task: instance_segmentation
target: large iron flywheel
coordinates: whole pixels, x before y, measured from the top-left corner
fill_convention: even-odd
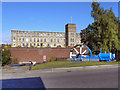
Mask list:
[[[78,58],[76,57],[79,57],[79,55],[85,57],[87,55],[92,55],[92,53],[90,49],[85,45],[81,44],[80,44],[78,45],[77,45],[71,48],[70,53],[70,58],[74,57]]]

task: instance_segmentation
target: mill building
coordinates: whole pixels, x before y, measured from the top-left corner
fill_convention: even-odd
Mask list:
[[[11,30],[11,46],[14,47],[60,47],[73,46],[77,44],[80,44],[81,42],[81,40],[80,33],[76,33],[76,24],[68,24],[66,25],[65,26],[65,32],[49,32],[33,31],[27,31],[15,30]]]

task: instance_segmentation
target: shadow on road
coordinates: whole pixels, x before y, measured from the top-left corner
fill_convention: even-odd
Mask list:
[[[3,90],[5,88],[41,88],[42,89],[43,88],[45,90],[45,87],[43,82],[41,78],[39,77],[32,77],[28,78],[24,78],[12,79],[3,79],[2,82],[2,86]]]

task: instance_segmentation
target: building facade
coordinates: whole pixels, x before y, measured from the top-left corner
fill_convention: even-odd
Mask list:
[[[81,33],[76,33],[76,24],[67,24],[65,27],[65,33],[57,32],[48,32],[32,31],[25,31],[11,30],[11,46],[14,47],[26,47],[24,46],[31,47],[56,47],[60,46],[61,47],[69,46],[73,46],[77,44],[80,44],[81,39],[80,34]]]

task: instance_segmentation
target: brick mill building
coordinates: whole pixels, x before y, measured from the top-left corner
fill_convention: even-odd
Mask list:
[[[81,42],[81,40],[80,33],[76,33],[76,24],[69,24],[65,25],[65,33],[63,32],[64,33],[58,32],[49,32],[33,31],[23,31],[15,30],[11,30],[11,43],[12,47],[26,47],[24,46],[31,47],[55,47],[59,46],[63,47],[68,46],[73,46],[77,44],[80,44]]]

